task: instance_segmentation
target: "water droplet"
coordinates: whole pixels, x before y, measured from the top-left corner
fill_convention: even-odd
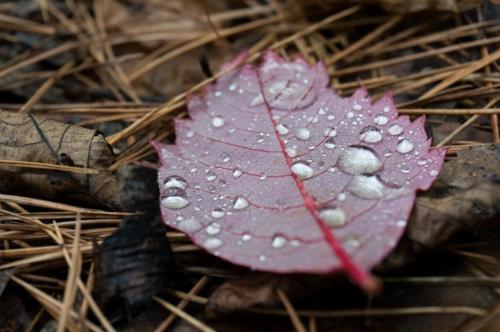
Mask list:
[[[293,247],[297,247],[301,245],[301,244],[300,240],[294,239],[290,241],[291,246]]]
[[[185,179],[181,177],[176,175],[174,175],[166,177],[163,183],[163,188],[165,189],[172,188],[176,187],[174,188],[186,189],[187,185],[187,183]]]
[[[206,174],[206,178],[209,182],[213,181],[217,178],[216,174],[212,171],[208,171]]]
[[[438,175],[438,171],[436,170],[431,170],[429,174],[432,176],[437,176]]]
[[[427,160],[423,158],[419,158],[417,161],[417,165],[422,166],[427,164]]]
[[[309,130],[305,128],[302,128],[298,130],[296,136],[299,140],[306,141],[310,139],[311,134]]]
[[[394,124],[390,126],[388,130],[388,133],[393,136],[400,135],[402,132],[403,134],[404,129],[401,125],[397,124]]]
[[[297,153],[296,149],[291,147],[287,147],[285,150],[288,155],[292,158],[296,156],[297,154]]]
[[[181,209],[185,207],[189,204],[186,193],[183,189],[175,187],[171,187],[164,191],[161,200],[162,205],[167,208],[172,209]]]
[[[188,233],[192,233],[197,231],[201,229],[203,225],[197,221],[192,218],[187,218],[189,219],[185,219],[178,223],[177,228],[182,231]]]
[[[293,173],[299,177],[299,179],[307,179],[313,176],[314,172],[314,171],[307,163],[300,161],[299,161],[292,164],[291,169],[292,173]]]
[[[216,222],[213,222],[207,226],[205,230],[208,235],[216,235],[220,233],[222,228],[222,226]]]
[[[233,175],[236,179],[237,178],[241,176],[243,172],[238,168],[235,168],[233,171]]]
[[[414,146],[414,144],[410,141],[406,139],[402,139],[404,140],[399,141],[396,148],[397,151],[403,154],[405,154],[413,150]]]
[[[375,152],[371,149],[367,147],[361,146],[352,146],[345,149],[341,154],[338,161],[338,167],[345,172],[349,174],[358,174],[373,173],[378,170],[382,167],[382,163],[377,156]]]
[[[361,246],[361,242],[356,238],[354,237],[353,237],[346,239],[344,242],[344,246],[352,248],[359,248]]]
[[[275,235],[272,241],[272,246],[275,248],[282,248],[287,242],[286,238],[280,235]]]
[[[385,112],[386,113],[390,111],[390,110],[389,106],[384,106],[383,108],[383,112]]]
[[[348,190],[355,195],[362,198],[369,199],[378,199],[382,197],[384,193],[385,186],[379,179],[377,176],[373,176],[357,175],[352,178],[348,185]]]
[[[219,97],[222,96],[222,92],[220,91],[216,91],[214,94],[215,97]]]
[[[249,206],[249,202],[242,196],[238,196],[234,198],[233,203],[233,208],[237,210],[241,210],[246,208]]]
[[[194,131],[193,131],[189,130],[191,131],[186,132],[186,137],[188,138],[192,138],[194,135]]]
[[[402,163],[400,166],[400,171],[405,174],[406,174],[410,173],[411,169],[411,166],[410,165],[406,163]]]
[[[352,108],[357,111],[358,111],[362,110],[362,106],[356,103],[354,103]]]
[[[345,201],[346,197],[346,194],[342,193],[340,193],[339,195],[338,193],[337,200],[340,201]]]
[[[229,91],[235,91],[237,87],[236,84],[232,83],[234,84],[232,84],[228,87]]]
[[[225,121],[222,117],[218,116],[215,116],[212,120],[212,126],[217,127],[215,128],[219,128],[225,125]]]
[[[329,149],[334,149],[336,146],[334,138],[332,137],[333,138],[328,138],[325,142],[325,147]]]
[[[353,118],[355,114],[351,111],[349,111],[348,113],[347,111],[346,118],[351,119]]]
[[[380,130],[376,127],[372,126],[367,126],[360,131],[360,140],[369,143],[377,143],[381,141],[382,139],[382,134]]]
[[[374,123],[382,126],[387,124],[388,122],[388,117],[384,115],[377,115],[374,119]]]
[[[277,132],[281,135],[287,135],[289,132],[288,128],[283,124],[277,124],[275,128]]]
[[[252,238],[252,236],[250,234],[246,233],[242,235],[242,240],[246,242],[246,241],[250,241]]]
[[[396,227],[400,228],[404,228],[406,226],[407,222],[406,220],[398,220],[398,222],[397,220],[395,224],[396,226]]]
[[[223,241],[217,238],[209,238],[207,239],[206,239],[203,245],[206,249],[215,249],[223,245]]]
[[[259,261],[263,262],[267,260],[267,257],[264,255],[259,255],[258,257]]]
[[[230,160],[230,155],[226,152],[222,152],[224,153],[221,153],[222,162],[225,163],[229,162]]]
[[[220,219],[220,218],[224,217],[225,213],[221,208],[216,208],[211,212],[211,216],[216,219]]]
[[[260,105],[264,103],[264,97],[262,93],[258,93],[252,100],[250,103],[250,106],[254,107]]]
[[[343,210],[339,208],[329,207],[331,208],[325,208],[321,210],[320,211],[319,215],[321,218],[328,226],[333,227],[340,227],[345,225],[346,221],[346,216]]]

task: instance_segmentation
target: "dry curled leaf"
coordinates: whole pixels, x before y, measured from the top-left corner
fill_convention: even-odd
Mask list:
[[[311,66],[301,59],[289,62],[272,53],[268,53],[258,68],[246,65],[223,76],[212,86],[208,86],[203,97],[191,97],[188,105],[190,120],[177,120],[176,125],[176,145],[156,144],[162,165],[159,170],[162,216],[167,224],[188,234],[193,241],[208,251],[228,261],[262,271],[281,272],[330,273],[343,268],[355,282],[367,289],[374,287],[373,280],[366,272],[381,261],[394,247],[402,234],[414,202],[416,190],[427,190],[438,174],[445,154],[444,149],[429,149],[430,143],[423,126],[424,118],[411,122],[407,116],[399,117],[390,96],[385,96],[373,104],[365,89],[360,89],[351,98],[342,98],[328,87],[328,75],[323,63]]]
[[[95,169],[99,170],[98,174],[78,174],[67,172],[0,165],[0,185],[2,192],[69,202],[80,202],[88,205],[117,208],[119,200],[116,179],[107,169],[113,161],[113,155],[111,149],[101,134],[95,130],[36,117],[29,114],[0,111],[0,155],[3,160],[11,160],[55,164]]]

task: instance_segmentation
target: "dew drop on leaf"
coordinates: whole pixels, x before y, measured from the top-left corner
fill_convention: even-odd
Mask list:
[[[161,198],[161,204],[165,207],[171,209],[181,209],[185,207],[189,204],[186,193],[182,188],[172,187],[165,190]]]
[[[382,167],[382,163],[375,152],[370,148],[363,146],[352,146],[345,149],[341,154],[338,161],[338,167],[343,171],[349,174],[357,174],[374,173]]]
[[[350,192],[359,197],[367,199],[377,199],[381,198],[384,194],[384,190],[385,186],[376,176],[357,175],[352,178],[347,188]]]
[[[293,163],[291,167],[291,171],[301,179],[307,179],[313,176],[314,172],[314,170],[306,163],[302,161],[298,161],[298,162]]]
[[[328,207],[320,210],[319,216],[328,226],[333,227],[340,227],[345,225],[346,223],[346,217],[345,213],[342,209],[333,207]]]
[[[275,235],[272,241],[272,246],[275,248],[282,248],[287,242],[286,238],[280,235]]]
[[[302,128],[297,131],[296,136],[298,139],[302,141],[306,141],[310,139],[311,135],[310,131],[309,130],[305,128]]]
[[[241,210],[246,208],[249,206],[249,202],[242,196],[238,196],[234,198],[233,203],[233,208],[236,210]]]
[[[376,127],[372,126],[367,126],[360,131],[360,140],[367,143],[377,143],[381,141],[382,139],[382,134],[380,130]]]
[[[414,144],[410,141],[406,139],[404,139],[398,142],[396,150],[401,153],[404,154],[405,154],[413,150],[414,146]]]
[[[175,188],[186,189],[187,185],[187,181],[183,178],[179,176],[175,175],[173,175],[166,178],[165,178],[163,186],[164,189],[173,188]]]
[[[222,117],[218,116],[215,116],[212,120],[212,126],[217,127],[215,128],[219,128],[225,125],[225,121]]]
[[[388,130],[388,133],[393,136],[400,135],[402,132],[403,134],[404,129],[401,125],[397,124],[394,124],[390,126]]]
[[[211,213],[212,218],[219,219],[223,217],[224,217],[225,213],[221,208],[215,208]]]

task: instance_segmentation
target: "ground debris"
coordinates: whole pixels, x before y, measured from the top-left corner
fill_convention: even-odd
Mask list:
[[[3,193],[20,194],[44,199],[116,209],[119,205],[116,179],[107,169],[113,161],[113,155],[111,149],[101,134],[95,130],[36,117],[28,113],[19,113],[0,111],[0,153],[4,162],[0,165],[0,185]],[[31,167],[19,167],[15,161],[26,162],[24,166],[30,166],[29,163],[41,163],[54,165],[54,169],[41,169],[35,164]],[[88,169],[94,170],[96,174],[78,174],[76,169],[64,172],[65,166],[76,168]],[[10,165],[5,161],[14,161]],[[56,166],[62,166],[60,171]]]

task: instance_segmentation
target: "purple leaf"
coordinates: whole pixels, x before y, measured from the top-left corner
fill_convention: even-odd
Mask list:
[[[192,96],[188,105],[190,120],[176,120],[176,145],[156,144],[162,166],[159,170],[162,216],[166,224],[188,234],[195,243],[223,259],[258,270],[276,272],[329,273],[343,268],[362,288],[375,288],[374,279],[366,272],[377,264],[392,250],[403,233],[413,205],[416,191],[428,189],[440,170],[446,151],[442,149],[431,149],[423,126],[424,117],[411,122],[407,116],[398,116],[391,96],[385,96],[374,104],[362,88],[349,98],[340,98],[328,85],[328,74],[322,63],[310,67],[302,58],[289,63],[273,53],[268,53],[258,69],[248,64],[221,77],[215,84],[206,88],[203,97]]]

